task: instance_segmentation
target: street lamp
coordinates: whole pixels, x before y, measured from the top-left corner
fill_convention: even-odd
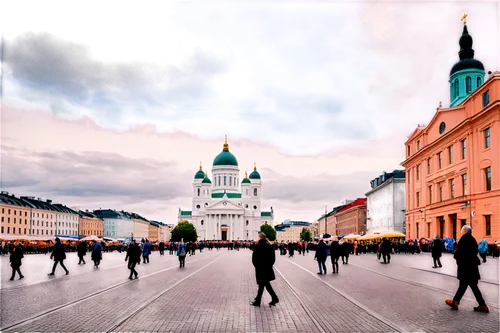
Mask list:
[[[472,231],[472,220],[473,214],[471,206],[472,208],[472,206],[470,201],[468,201],[462,205],[465,209],[465,207],[469,207],[470,208],[469,212],[470,210],[470,225]]]

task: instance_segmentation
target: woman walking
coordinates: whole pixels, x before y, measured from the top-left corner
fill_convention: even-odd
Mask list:
[[[339,272],[339,268],[338,261],[340,257],[340,246],[338,241],[334,240],[335,241],[332,241],[330,248],[330,253],[332,265],[333,273],[334,274]]]
[[[186,246],[182,240],[180,242],[177,250],[177,254],[179,258],[180,268],[184,267],[185,265],[185,259],[187,252]]]
[[[323,270],[325,275],[326,274],[327,274],[326,264],[325,264],[327,257],[328,248],[326,244],[324,243],[323,238],[321,238],[316,248],[316,253],[314,259],[318,261],[319,272],[316,274],[323,274]]]
[[[20,278],[21,279],[25,278],[24,277],[21,272],[20,269],[21,264],[22,266],[22,258],[24,257],[22,248],[20,244],[18,244],[18,245],[14,247],[13,251],[10,256],[10,261],[12,269],[12,274],[10,280],[14,280],[16,272],[19,274]]]
[[[97,241],[95,241],[94,244],[92,253],[91,258],[93,262],[94,260],[94,267],[97,268],[98,268],[102,259],[102,245]]]

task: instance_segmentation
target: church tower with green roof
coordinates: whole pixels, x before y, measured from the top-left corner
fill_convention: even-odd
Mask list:
[[[464,25],[462,35],[459,40],[460,50],[458,53],[460,59],[452,68],[450,72],[450,77],[449,81],[450,85],[450,108],[459,105],[475,90],[484,82],[485,71],[482,63],[478,60],[474,59],[473,40],[468,31],[466,20],[467,14],[464,14],[462,18]]]

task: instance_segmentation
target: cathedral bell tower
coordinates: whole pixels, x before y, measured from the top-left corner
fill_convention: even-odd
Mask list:
[[[478,60],[474,59],[474,50],[472,49],[473,41],[472,37],[469,34],[466,21],[467,15],[465,12],[461,19],[464,23],[462,35],[459,40],[460,50],[458,53],[460,59],[452,68],[450,72],[450,77],[449,81],[450,85],[450,108],[460,104],[475,90],[484,82],[485,71],[482,63]]]

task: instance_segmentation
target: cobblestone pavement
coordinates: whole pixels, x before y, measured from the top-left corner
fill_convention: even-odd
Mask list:
[[[444,299],[453,295],[458,283],[456,277],[420,270],[415,262],[421,259],[428,267],[427,258],[405,255],[395,256],[389,265],[380,265],[373,254],[351,257],[349,266],[340,264],[340,274],[331,274],[330,266],[328,275],[317,275],[317,263],[313,259],[314,253],[292,258],[277,255],[276,280],[272,283],[280,299],[276,307],[269,307],[270,296],[265,293],[262,306],[256,309],[248,304],[255,296],[257,288],[249,250],[233,251],[222,250],[201,253],[186,259],[186,268],[180,269],[176,258],[167,254],[163,257],[154,252],[150,264],[138,266],[139,279],[130,281],[123,254],[108,254],[108,269],[88,270],[82,267],[82,272],[47,280],[45,269],[40,272],[33,272],[24,261],[23,266],[29,274],[45,276],[34,279],[30,285],[7,286],[1,290],[1,326],[3,332],[261,332],[499,332],[498,291],[494,274],[488,275],[492,283],[481,283],[480,287],[487,301],[492,305],[490,314],[474,313],[471,308],[476,305],[472,295],[466,294],[459,311],[453,311],[444,304]],[[1,280],[5,281],[4,271]]]

